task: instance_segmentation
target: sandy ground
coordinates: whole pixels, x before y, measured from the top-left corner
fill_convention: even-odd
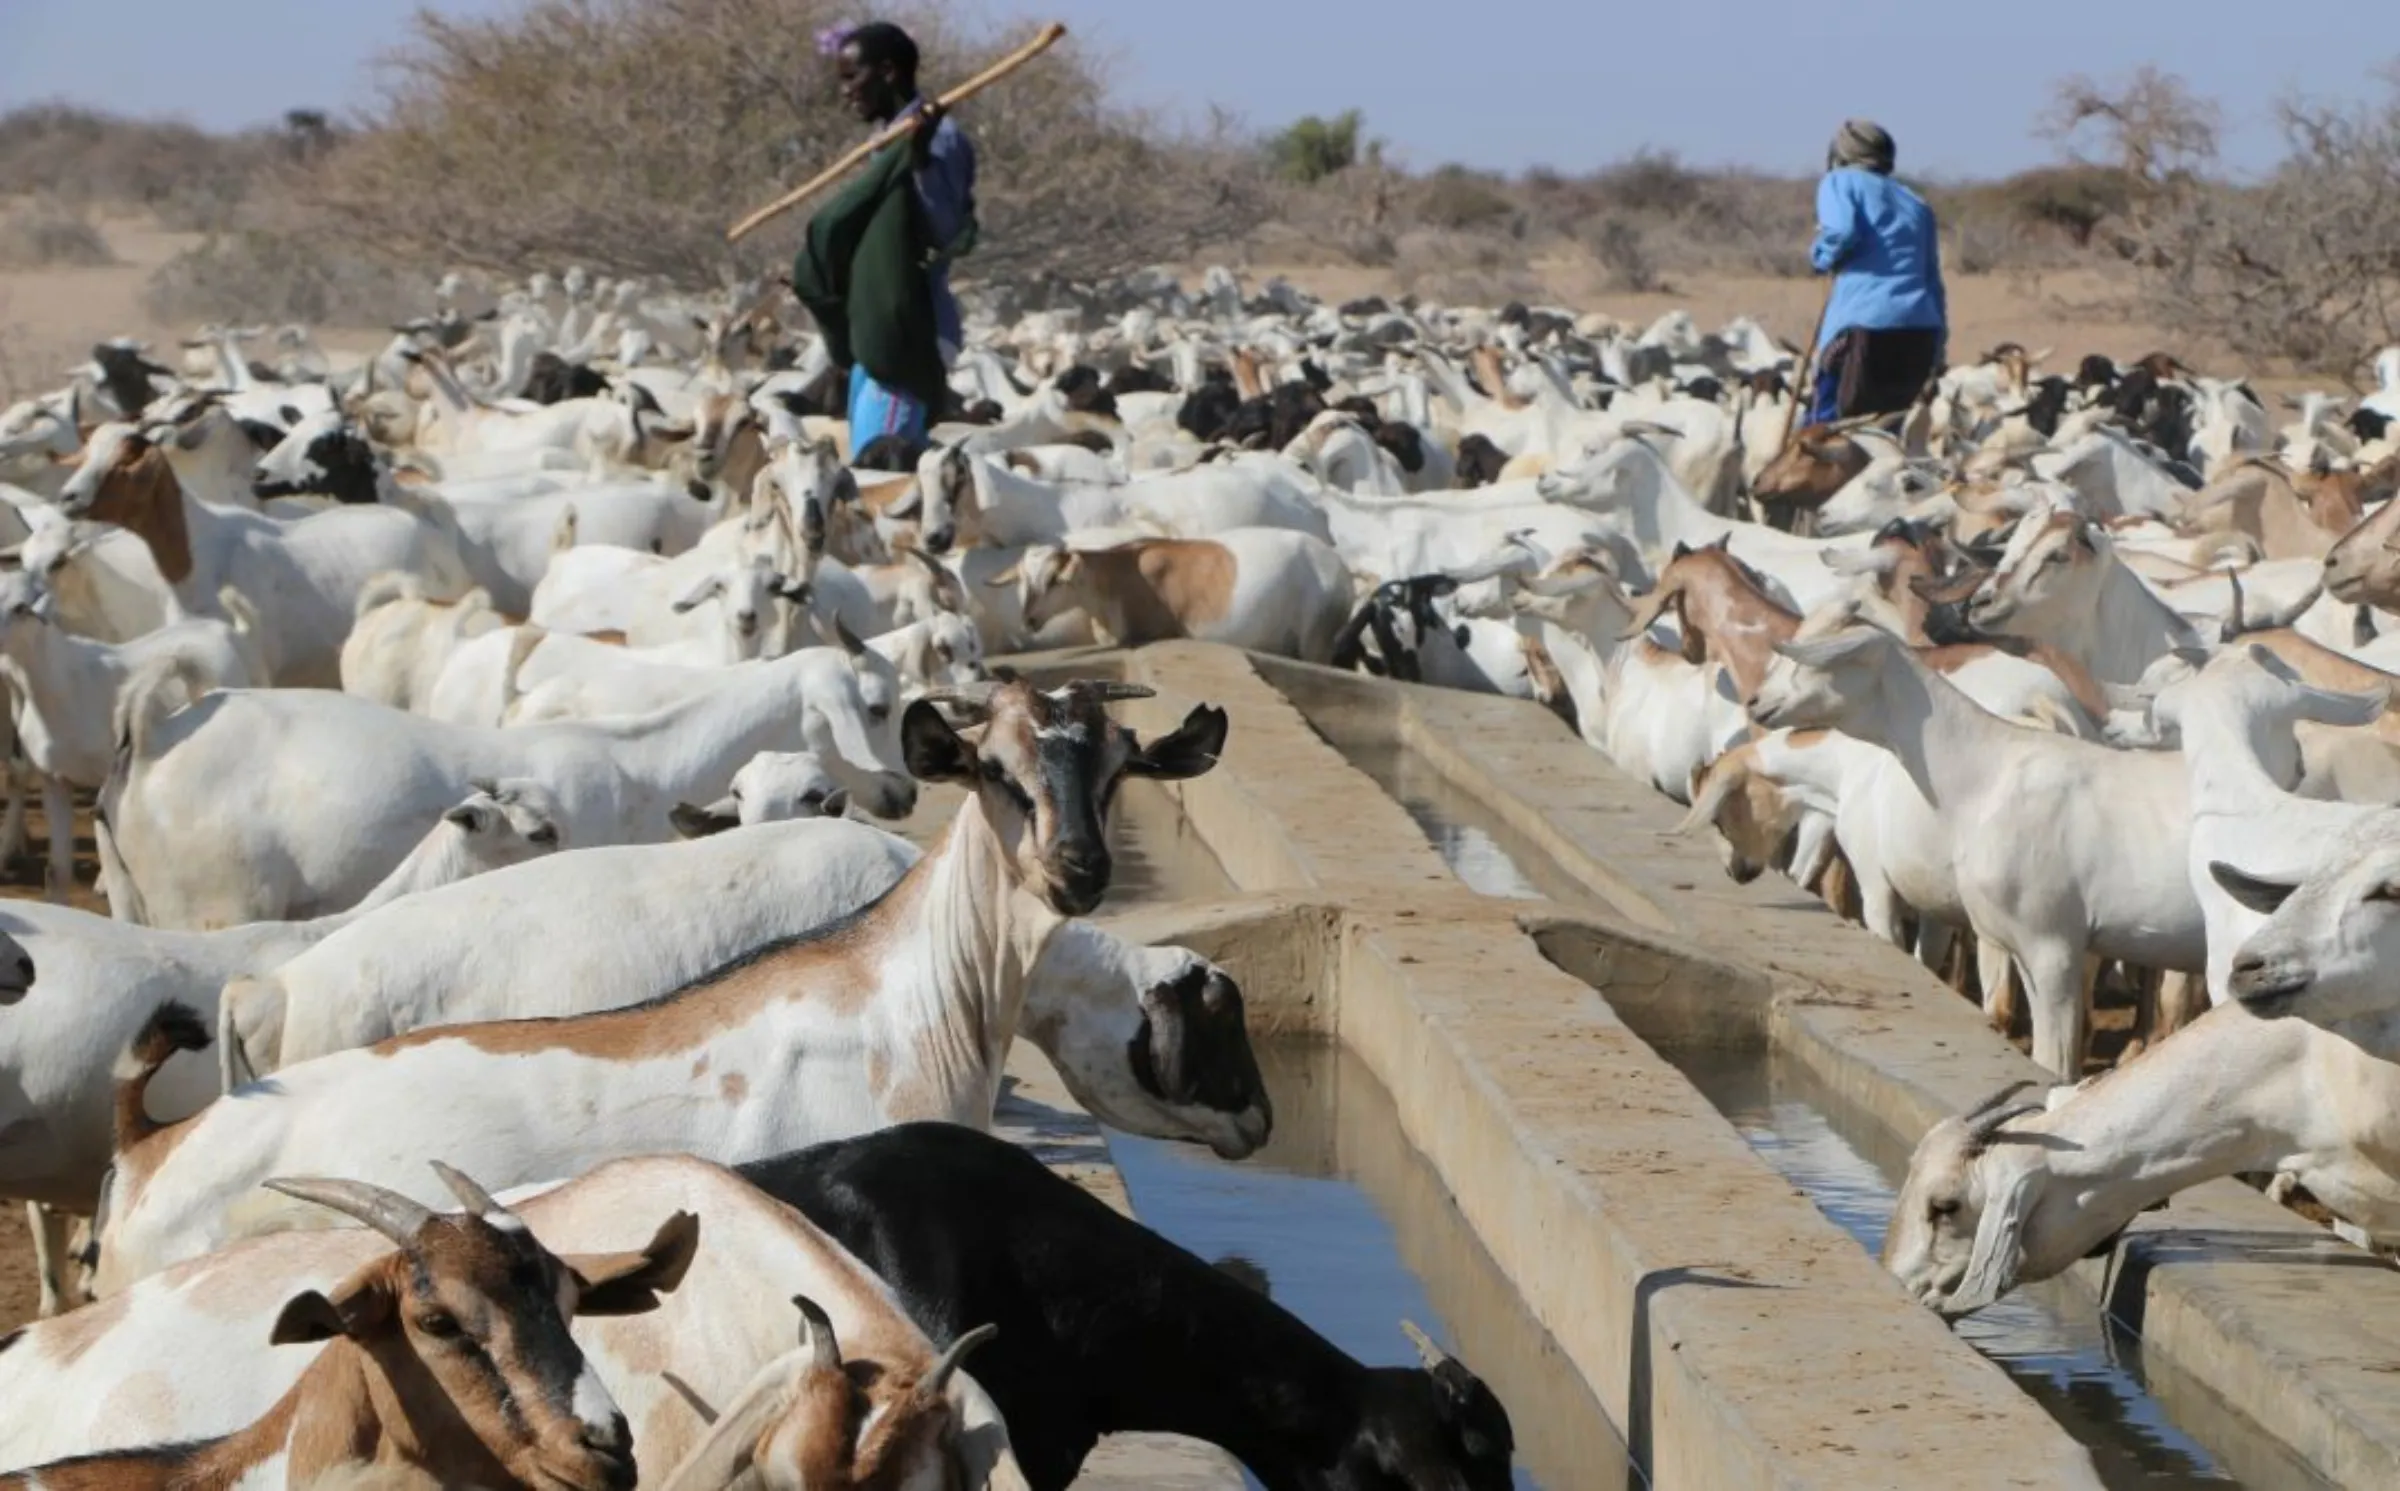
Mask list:
[[[53,384],[99,338],[127,334],[151,343],[156,353],[168,352],[193,327],[158,323],[142,306],[142,287],[158,266],[199,240],[197,235],[164,231],[146,220],[118,217],[100,222],[118,262],[104,267],[0,271],[0,400]],[[2122,286],[2095,270],[1958,277],[1950,282],[1954,352],[1964,357],[2007,339],[2054,351],[2054,367],[2092,350],[2127,359],[2172,344],[2159,329],[2110,313],[2105,306],[2122,295]],[[1821,303],[1821,282],[1760,276],[1668,275],[1669,293],[1635,295],[1605,292],[1588,263],[1560,260],[1533,265],[1554,299],[1580,309],[1601,311],[1640,325],[1671,309],[1689,309],[1703,327],[1714,327],[1741,313],[1757,316],[1776,334],[1796,343],[1807,339]],[[1248,271],[1253,284],[1276,272],[1329,299],[1394,293],[1396,285],[1385,270],[1260,265]],[[387,334],[374,327],[318,328],[319,340],[336,352],[371,350]]]

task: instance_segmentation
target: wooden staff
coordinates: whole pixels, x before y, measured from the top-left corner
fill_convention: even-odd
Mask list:
[[[728,242],[737,242],[775,218],[807,201],[882,149],[915,133],[922,114],[903,119],[843,155],[822,172],[736,223],[727,232]],[[1032,41],[938,98],[938,105],[946,113],[1025,66],[1066,36],[1065,25],[1054,22],[1046,25]]]
[[[1822,334],[1838,280],[1838,271],[1829,273],[1825,295],[1803,352],[1793,411],[1778,452],[1779,457],[1791,448],[1803,426],[1816,390],[1815,385],[1822,372],[1818,364],[1816,345]]]

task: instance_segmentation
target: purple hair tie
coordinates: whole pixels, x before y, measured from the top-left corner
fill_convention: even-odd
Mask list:
[[[831,56],[837,53],[855,32],[856,27],[851,25],[837,25],[818,31],[815,40],[817,52],[822,56]]]

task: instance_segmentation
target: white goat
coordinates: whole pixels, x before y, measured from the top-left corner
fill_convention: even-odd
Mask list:
[[[1751,704],[1752,717],[1770,728],[1830,727],[1887,748],[1950,824],[1960,900],[1978,936],[2011,953],[2024,976],[2033,1019],[2035,1060],[2064,1076],[2080,1072],[2088,1023],[2086,959],[2094,954],[2158,968],[2197,971],[2205,964],[2205,926],[2185,873],[2190,831],[2189,795],[2179,762],[2106,747],[2001,720],[1977,706],[1887,632],[1852,623],[1824,635],[1807,626],[1778,652]],[[2026,815],[2029,802],[2045,805],[2037,818]]]
[[[1184,779],[1212,768],[1226,729],[1223,712],[1199,706],[1179,730],[1145,747],[1103,713],[1128,686],[1079,684],[1048,694],[1016,682],[991,696],[983,740],[969,746],[929,701],[911,706],[903,732],[914,775],[973,787],[938,851],[919,861],[888,896],[822,935],[768,946],[661,1000],[632,1009],[558,1019],[449,1027],[298,1064],[204,1112],[163,1141],[131,1103],[157,1062],[191,1038],[188,1016],[157,1019],[134,1044],[143,1061],[120,1078],[118,1156],[107,1196],[94,1289],[103,1295],[242,1234],[280,1229],[279,1208],[254,1196],[258,1176],[332,1164],[423,1189],[402,1149],[458,1154],[507,1185],[577,1173],[607,1158],[665,1151],[738,1162],[916,1117],[986,1125],[1030,974],[1063,918],[1091,911],[1109,886],[1101,811],[1125,775]],[[392,1136],[388,1113],[402,1091],[425,1116],[397,1147],[360,1148],[362,1125]]]
[[[764,749],[814,749],[844,777],[856,801],[882,816],[903,816],[915,801],[898,752],[895,680],[882,660],[814,649],[737,672],[685,702],[635,718],[502,730],[451,726],[339,694],[294,690],[220,692],[168,716],[175,685],[160,679],[128,709],[126,761],[104,795],[114,862],[106,864],[114,913],[154,925],[208,927],[303,914],[354,901],[402,856],[423,822],[448,802],[457,780],[520,775],[545,783],[559,800],[562,832],[579,845],[661,841],[673,836],[668,811],[678,801],[715,799],[741,764]]]

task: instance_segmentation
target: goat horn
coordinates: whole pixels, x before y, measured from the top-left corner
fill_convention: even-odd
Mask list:
[[[1400,1329],[1418,1351],[1427,1371],[1435,1371],[1452,1359],[1424,1330],[1412,1321],[1404,1318],[1400,1322]]]
[[[471,1215],[488,1221],[507,1216],[507,1210],[475,1181],[463,1173],[437,1160],[429,1162],[436,1175]]]
[[[428,1208],[408,1197],[379,1186],[355,1180],[303,1178],[271,1178],[262,1183],[271,1190],[346,1214],[404,1248],[412,1245],[416,1234],[436,1215]]]
[[[839,1371],[842,1367],[838,1338],[828,1315],[817,1303],[805,1295],[795,1295],[790,1300],[802,1317],[801,1343],[813,1347],[813,1366],[820,1370]]]
[[[919,697],[922,701],[938,705],[947,705],[957,710],[971,723],[987,718],[991,711],[995,685],[984,685],[972,688],[939,687],[926,690]]]
[[[1155,689],[1145,685],[1121,682],[1079,680],[1070,685],[1075,692],[1103,703],[1154,698],[1157,694]]]
[[[1972,1119],[1997,1108],[2036,1084],[2034,1079],[2021,1079],[2005,1086],[1980,1102],[1961,1116]]]
[[[2045,1112],[2045,1104],[2031,1103],[2010,1105],[1984,1116],[1969,1126],[1970,1139],[1979,1147],[1987,1144],[1996,1137],[2007,1124],[2019,1118]]]
[[[915,1390],[920,1398],[931,1398],[939,1395],[945,1390],[948,1381],[971,1352],[997,1336],[1000,1330],[996,1324],[986,1323],[963,1334],[939,1357]]]

